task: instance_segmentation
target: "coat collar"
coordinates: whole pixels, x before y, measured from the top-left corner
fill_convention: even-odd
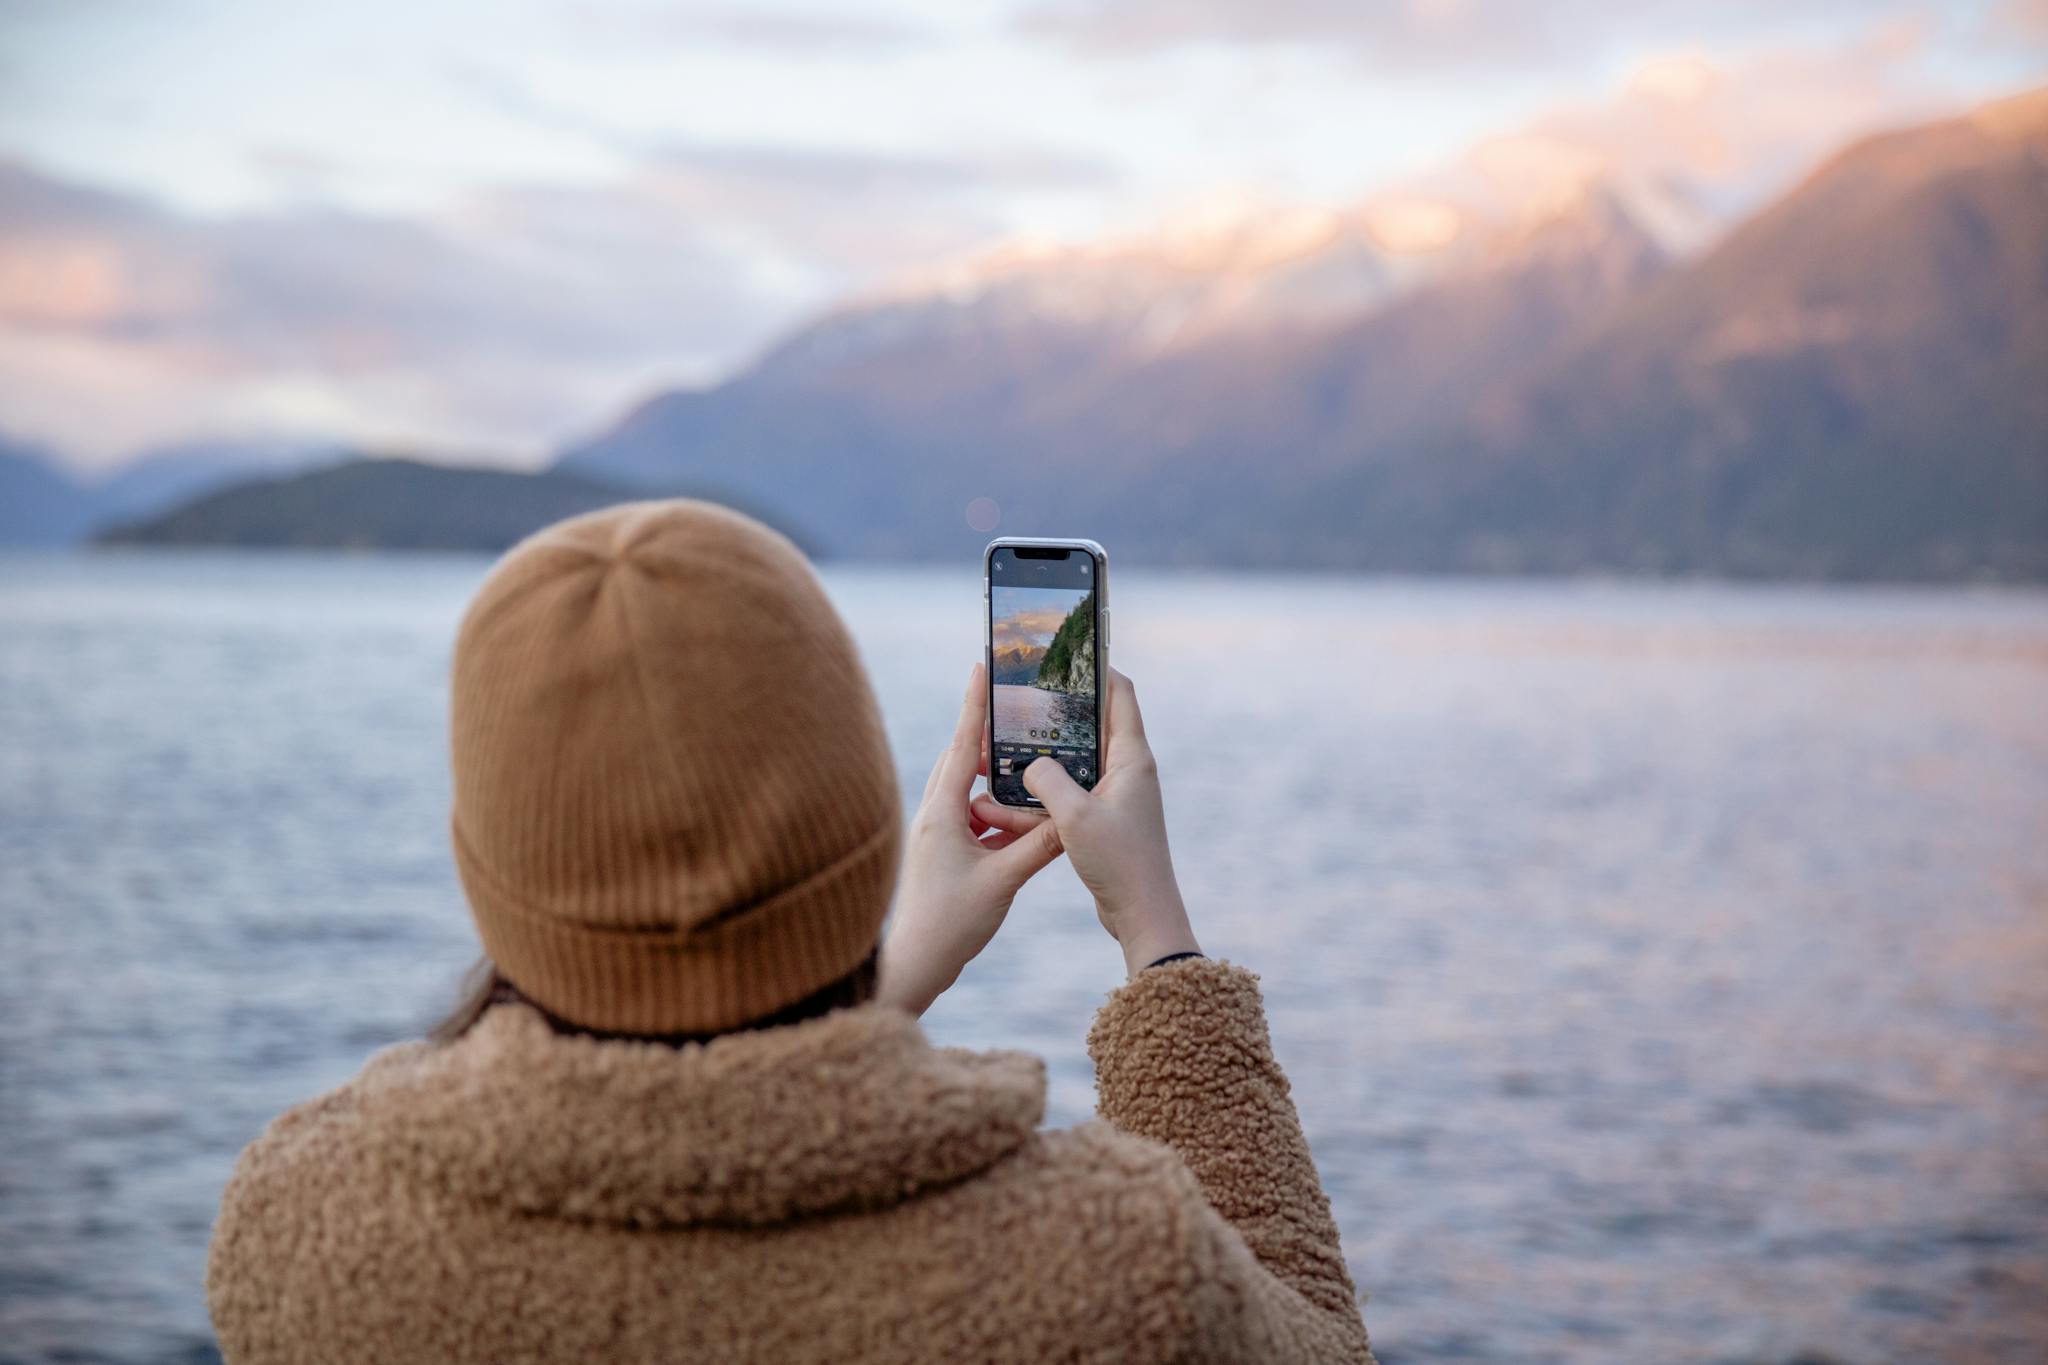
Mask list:
[[[1043,1062],[1025,1054],[932,1048],[908,1014],[874,1005],[683,1047],[560,1036],[532,1008],[500,1004],[454,1044],[407,1044],[376,1057],[355,1083],[361,1140],[379,1160],[452,1194],[539,1215],[646,1226],[704,1223],[765,1224],[833,1210],[886,1205],[974,1174],[1022,1147],[1044,1115]]]

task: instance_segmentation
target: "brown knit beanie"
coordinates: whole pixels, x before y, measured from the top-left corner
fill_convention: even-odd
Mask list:
[[[622,505],[550,526],[513,549],[490,575],[464,619],[455,652],[452,701],[453,833],[457,863],[486,951],[521,992],[561,1018],[591,1029],[658,1034],[725,1030],[772,1013],[851,973],[875,947],[895,878],[901,826],[896,778],[878,707],[850,637],[800,552],[781,536],[737,513],[701,502],[669,501]]]

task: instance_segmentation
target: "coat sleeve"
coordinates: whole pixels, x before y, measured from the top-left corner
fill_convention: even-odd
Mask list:
[[[1193,1247],[1203,1288],[1197,1299],[1197,1354],[1273,1360],[1371,1361],[1367,1337],[1332,1215],[1290,1095],[1289,1085],[1271,1050],[1257,979],[1247,970],[1208,959],[1189,959],[1146,970],[1112,994],[1095,1019],[1088,1041],[1096,1072],[1099,1115],[1118,1129],[1172,1147],[1195,1176],[1209,1205],[1197,1217]]]

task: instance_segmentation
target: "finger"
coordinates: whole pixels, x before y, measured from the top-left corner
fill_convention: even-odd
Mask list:
[[[920,804],[928,804],[936,793],[947,784],[952,773],[952,766],[948,761],[953,758],[962,732],[969,722],[969,713],[979,706],[985,710],[986,689],[980,685],[982,665],[978,663],[971,669],[963,705],[963,710],[954,735],[939,755],[928,777]],[[985,731],[978,720],[974,724]],[[985,736],[981,743],[985,745]]]
[[[970,817],[988,826],[1015,832],[1024,832],[1036,827],[1048,818],[1045,812],[1006,805],[985,793],[978,793],[970,804]]]
[[[1009,846],[1022,836],[1018,833],[1000,830],[984,838],[979,838],[978,842],[982,848],[991,852],[1000,850]]]
[[[1102,750],[1102,772],[1115,772],[1151,755],[1151,745],[1145,738],[1145,714],[1139,711],[1139,692],[1129,679],[1114,669],[1110,669],[1110,701],[1106,707],[1110,732]]]
[[[983,777],[990,776],[990,750],[989,727],[983,725],[981,735],[978,774]]]
[[[1143,745],[1145,741],[1145,716],[1139,710],[1139,689],[1122,673],[1110,668],[1110,743],[1114,744],[1120,735],[1128,735]]]
[[[991,859],[1011,886],[1020,887],[1063,852],[1063,845],[1056,825],[1048,820],[1027,832],[994,836],[1009,840]]]
[[[982,817],[971,805],[968,811],[968,827],[972,836],[979,839],[992,828],[991,823]]]
[[[953,739],[940,761],[940,772],[935,773],[933,795],[964,804],[968,798],[983,748],[988,696],[983,665],[977,662],[971,670],[959,720]]]
[[[1078,816],[1085,808],[1090,798],[1087,792],[1078,785],[1058,762],[1050,758],[1035,759],[1026,769],[1023,778],[1027,790],[1040,801],[1056,822]]]

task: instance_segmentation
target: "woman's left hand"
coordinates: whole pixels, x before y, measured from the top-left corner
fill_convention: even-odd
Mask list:
[[[986,769],[987,690],[982,664],[973,668],[956,732],[931,773],[920,806],[912,819],[893,917],[880,956],[878,1000],[919,1015],[956,980],[962,968],[985,948],[1002,924],[1019,888],[1063,852],[1057,831],[1044,814],[1005,806],[972,791],[976,776]]]

